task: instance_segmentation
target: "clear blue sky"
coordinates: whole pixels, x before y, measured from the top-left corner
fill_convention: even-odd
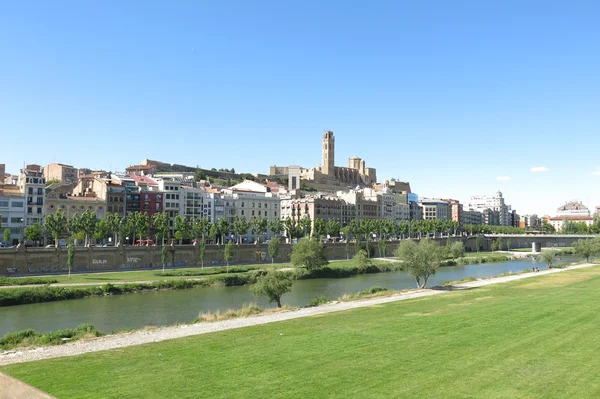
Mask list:
[[[345,166],[349,156],[361,156],[370,167],[377,167],[379,180],[392,177],[410,181],[414,191],[423,196],[468,199],[469,195],[493,194],[498,188],[520,213],[551,213],[566,200],[579,199],[590,205],[600,205],[600,51],[600,4],[596,1],[299,1],[128,2],[88,1],[20,1],[3,3],[0,10],[0,163],[7,163],[7,172],[16,172],[23,162],[45,164],[55,161],[95,169],[121,170],[146,158],[206,167],[233,167],[238,171],[266,173],[270,165],[300,164],[308,168],[320,163],[322,130],[333,129],[336,136],[336,165]],[[547,172],[530,172],[531,167],[547,167]]]

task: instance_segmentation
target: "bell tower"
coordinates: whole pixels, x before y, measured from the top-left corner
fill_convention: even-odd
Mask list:
[[[327,130],[324,133],[322,141],[322,173],[328,176],[334,176],[334,149],[335,141],[333,131]]]

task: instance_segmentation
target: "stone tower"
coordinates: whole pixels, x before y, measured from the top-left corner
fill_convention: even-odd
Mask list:
[[[328,176],[334,176],[334,149],[335,141],[333,131],[328,130],[324,132],[322,143],[322,173]]]

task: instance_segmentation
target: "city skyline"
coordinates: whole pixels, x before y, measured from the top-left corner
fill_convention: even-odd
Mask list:
[[[234,12],[224,5],[184,3],[166,12],[158,5],[121,4],[117,9],[104,4],[82,5],[68,2],[50,5],[6,5],[0,27],[2,36],[16,38],[0,44],[0,49],[11,62],[0,65],[6,82],[0,95],[0,128],[3,132],[2,153],[9,173],[16,173],[24,162],[44,165],[55,161],[79,167],[120,170],[145,158],[204,167],[229,168],[251,173],[265,173],[271,165],[300,164],[310,168],[320,163],[319,137],[324,129],[332,129],[340,139],[336,146],[338,160],[357,155],[377,169],[380,182],[393,177],[408,182],[420,196],[455,198],[466,204],[471,195],[491,195],[499,189],[518,213],[552,214],[558,206],[571,199],[581,200],[591,209],[600,204],[600,166],[593,153],[600,143],[596,107],[600,83],[597,73],[600,57],[592,52],[599,29],[593,17],[599,8],[595,3],[549,7],[515,3],[499,5],[471,2],[437,5],[380,3],[367,9],[355,3],[237,4]]]

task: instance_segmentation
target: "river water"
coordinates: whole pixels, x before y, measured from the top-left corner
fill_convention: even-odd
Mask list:
[[[106,333],[127,328],[136,329],[151,325],[156,326],[189,322],[197,318],[200,312],[223,310],[230,308],[239,308],[245,303],[255,302],[264,307],[274,307],[263,298],[255,298],[248,288],[243,286],[234,287],[215,287],[140,293],[136,294],[95,297],[73,300],[5,307],[0,307],[0,337],[9,332],[31,328],[41,332],[47,332],[59,329],[72,328],[83,323],[91,323],[99,330]],[[375,286],[385,287],[391,289],[402,289],[415,287],[414,279],[403,272],[392,272],[363,275],[339,279],[316,279],[295,281],[291,292],[282,297],[282,303],[293,306],[304,306],[312,299],[322,295],[332,299],[336,299],[346,293],[354,293]],[[509,272],[517,272],[535,266],[545,270],[545,265],[533,259],[527,258],[508,262],[446,267],[441,267],[435,276],[429,280],[428,287],[435,286],[449,280],[457,280],[467,277],[490,277]],[[577,261],[575,257],[563,256],[560,263]]]

